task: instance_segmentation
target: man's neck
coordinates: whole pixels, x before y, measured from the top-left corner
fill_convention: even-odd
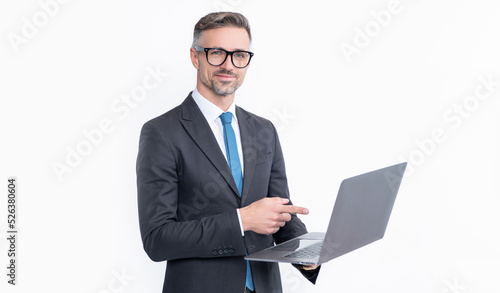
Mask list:
[[[197,87],[198,92],[206,99],[221,109],[225,112],[231,105],[234,101],[235,95],[234,93],[230,95],[219,95],[215,93],[203,85],[198,84]]]

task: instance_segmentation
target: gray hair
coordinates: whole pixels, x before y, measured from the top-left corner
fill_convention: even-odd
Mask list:
[[[233,12],[214,12],[216,13],[211,13],[201,18],[197,23],[194,28],[193,40],[192,47],[199,45],[199,40],[202,34],[205,30],[217,28],[230,27],[244,28],[247,31],[250,41],[252,40],[250,28],[248,20],[242,14]]]

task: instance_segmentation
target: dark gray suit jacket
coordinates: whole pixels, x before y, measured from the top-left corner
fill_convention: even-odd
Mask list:
[[[141,235],[146,252],[153,261],[167,261],[163,292],[187,292],[242,293],[245,287],[246,265],[244,258],[246,252],[252,253],[308,232],[303,223],[294,215],[291,220],[274,235],[262,235],[249,231],[242,237],[236,210],[265,197],[278,197],[289,198],[283,155],[275,128],[269,121],[236,107],[241,136],[244,161],[244,174],[243,191],[240,197],[226,160],[206,120],[190,94],[181,105],[145,124],[141,132],[137,162],[138,203]],[[278,263],[251,262],[256,293],[277,293],[282,291]]]

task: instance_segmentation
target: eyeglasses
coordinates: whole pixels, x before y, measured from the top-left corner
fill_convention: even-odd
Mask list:
[[[199,52],[205,51],[207,60],[208,63],[213,66],[219,66],[223,64],[226,60],[228,55],[230,55],[232,64],[237,68],[244,68],[248,66],[252,57],[253,57],[254,53],[247,51],[229,51],[219,48],[206,48],[198,46],[194,46],[195,50]]]

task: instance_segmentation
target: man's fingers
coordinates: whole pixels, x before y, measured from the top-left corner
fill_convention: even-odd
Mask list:
[[[287,204],[289,201],[290,200],[286,198],[274,197],[273,198],[277,203],[282,204]]]
[[[280,208],[280,212],[283,213],[296,214],[305,215],[309,214],[309,210],[303,207],[300,207],[291,205],[287,205],[288,201],[289,202],[291,201],[287,198],[280,198],[282,206]]]
[[[276,202],[279,199],[279,203],[283,204],[282,205],[280,208],[280,212],[282,213],[299,214],[307,215],[309,212],[310,211],[306,208],[297,206],[289,205],[286,204],[290,201],[286,198],[276,198]]]
[[[280,213],[278,217],[278,221],[285,222],[286,222],[291,220],[291,215],[288,213]]]
[[[284,205],[281,207],[281,211],[282,213],[297,214],[307,215],[309,212],[310,211],[306,208],[297,206],[289,205]]]

